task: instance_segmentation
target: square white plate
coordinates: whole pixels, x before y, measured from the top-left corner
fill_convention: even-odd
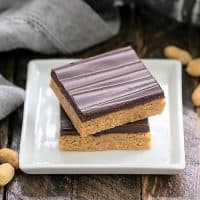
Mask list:
[[[34,174],[124,174],[174,174],[180,172],[185,166],[184,142],[182,104],[182,90],[181,65],[178,61],[157,59],[143,60],[146,65],[161,85],[165,92],[166,102],[166,106],[164,111],[161,115],[155,116],[150,118],[150,127],[152,135],[152,149],[144,151],[115,151],[93,152],[63,152],[58,149],[59,125],[59,103],[49,86],[50,74],[51,69],[60,66],[67,64],[76,60],[66,59],[51,59],[46,60],[35,60],[30,62],[28,68],[28,72],[24,113],[23,124],[20,148],[20,169],[27,173]]]

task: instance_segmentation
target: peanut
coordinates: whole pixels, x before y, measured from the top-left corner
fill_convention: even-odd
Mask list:
[[[192,94],[192,101],[195,106],[200,106],[200,85],[198,85],[194,90]]]
[[[186,72],[190,75],[194,77],[200,77],[200,58],[196,58],[198,59],[192,59],[194,60],[190,61],[188,65],[187,64]]]
[[[19,156],[17,152],[11,149],[7,148],[4,148],[0,149],[0,163],[9,163],[14,167],[17,169],[18,169],[19,165]]]
[[[191,54],[187,51],[178,47],[171,45],[167,46],[164,49],[164,55],[168,58],[176,59],[180,60],[183,65],[184,63],[184,65],[189,63],[192,59],[192,58]]]
[[[4,186],[11,181],[14,175],[15,170],[13,166],[12,165],[8,163],[3,163],[5,164],[1,164],[0,167],[0,186]]]

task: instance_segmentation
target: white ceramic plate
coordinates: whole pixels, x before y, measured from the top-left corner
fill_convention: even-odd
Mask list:
[[[161,115],[155,116],[150,118],[150,127],[152,135],[152,149],[144,151],[115,151],[93,152],[63,152],[58,149],[59,125],[59,103],[49,86],[50,74],[51,69],[60,66],[70,63],[75,60],[65,59],[34,60],[30,62],[28,68],[28,72],[25,103],[23,124],[20,148],[20,169],[27,173],[34,174],[124,174],[174,174],[180,172],[185,166],[184,141],[182,110],[182,92],[181,65],[178,61],[172,60],[161,60],[157,59],[151,60],[143,60],[153,74],[161,85],[165,92],[166,100],[166,106],[164,111]]]

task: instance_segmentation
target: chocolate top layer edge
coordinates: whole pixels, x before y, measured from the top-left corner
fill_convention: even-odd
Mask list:
[[[94,136],[98,136],[103,134],[118,133],[145,133],[150,131],[149,126],[148,119],[143,119],[145,120],[142,120],[130,123],[120,126],[113,128],[108,130],[102,131],[93,135]],[[60,128],[61,126],[60,132],[61,136],[64,135],[79,135],[77,131],[76,130],[68,117],[62,108],[60,110]]]
[[[102,54],[60,67],[52,70],[51,74],[52,78],[66,98],[70,103],[81,120],[81,121],[85,121],[122,109],[146,103],[155,99],[159,99],[164,98],[164,92],[158,83],[138,57],[133,49],[129,46]]]

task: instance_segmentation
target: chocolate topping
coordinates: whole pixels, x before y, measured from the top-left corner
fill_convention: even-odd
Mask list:
[[[117,133],[142,133],[149,132],[149,128],[148,119],[143,119],[145,120],[142,120],[130,123],[120,126],[107,130],[97,133],[94,135],[92,136],[98,136],[102,134]],[[72,124],[70,120],[62,108],[61,109],[60,119],[61,127],[61,135],[79,135],[78,133]]]
[[[78,62],[54,69],[51,74],[53,79],[59,87],[66,98],[71,104],[82,121],[86,121],[103,115],[112,112],[122,109],[132,107],[132,106],[146,103],[155,99],[164,98],[164,94],[162,89],[154,78],[138,57],[135,52],[131,47],[127,47],[86,59],[84,59]]]

